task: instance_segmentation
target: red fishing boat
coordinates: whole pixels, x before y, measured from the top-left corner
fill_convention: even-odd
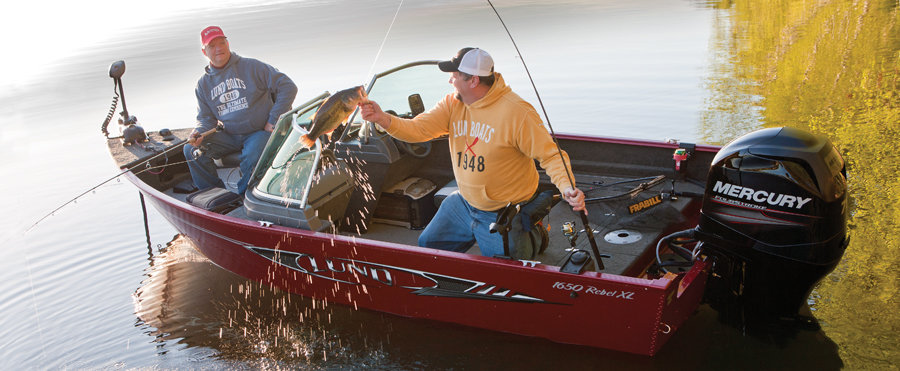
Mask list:
[[[558,145],[570,155],[575,178],[588,197],[588,225],[564,203],[550,202],[531,233],[539,252],[531,259],[480,256],[477,247],[463,254],[416,247],[416,239],[454,183],[446,137],[426,143],[403,143],[353,115],[326,143],[322,137],[311,149],[298,143],[327,92],[282,115],[264,151],[245,196],[210,208],[197,203],[189,172],[181,149],[191,129],[163,130],[145,135],[123,110],[124,137],[108,139],[109,148],[123,175],[208,259],[224,269],[286,291],[324,301],[383,312],[644,355],[655,355],[705,298],[729,318],[798,321],[797,313],[815,283],[834,268],[846,247],[844,162],[828,140],[797,130],[776,127],[751,133],[722,148],[689,144],[603,138],[580,135],[555,135]],[[450,91],[434,60],[406,64],[374,76],[366,88],[369,97],[400,117],[413,117]],[[233,188],[240,171],[226,155],[218,173]],[[121,66],[109,71],[121,90]],[[555,189],[543,173],[539,191]],[[503,232],[503,221],[498,219],[497,230]]]

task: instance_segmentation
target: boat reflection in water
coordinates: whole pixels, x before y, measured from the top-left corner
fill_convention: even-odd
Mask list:
[[[542,340],[414,319],[401,318],[372,311],[360,310],[292,294],[245,279],[213,264],[201,254],[181,235],[176,235],[159,253],[151,256],[146,278],[134,294],[134,305],[139,327],[160,344],[156,353],[164,354],[177,348],[181,353],[192,352],[205,364],[220,362],[229,367],[245,366],[422,368],[430,361],[434,367],[528,366],[528,359],[520,356],[551,346],[555,354],[578,353],[575,365],[583,365],[598,362],[603,355],[609,360],[648,362],[645,357],[584,347],[569,347]],[[495,348],[500,356],[477,352],[459,358],[446,349],[473,349]]]
[[[146,278],[133,296],[139,326],[159,344],[157,353],[161,355],[176,349],[183,353],[196,353],[192,358],[207,364],[235,366],[424,368],[429,367],[513,367],[532,368],[537,364],[570,367],[653,367],[661,362],[699,369],[723,367],[738,364],[756,367],[838,369],[843,366],[835,344],[821,330],[774,334],[766,338],[746,336],[739,330],[721,323],[716,312],[704,304],[686,323],[674,339],[653,358],[599,349],[559,344],[536,338],[529,338],[453,325],[399,317],[327,303],[292,294],[247,280],[216,266],[196,251],[187,239],[178,235],[150,259]],[[447,350],[491,349],[491,352],[467,351],[462,353]]]
[[[138,326],[146,327],[149,334],[162,344],[159,352],[163,353],[176,343],[189,346],[216,349],[215,358],[236,361],[268,359],[299,364],[325,362],[333,364],[351,360],[355,364],[363,364],[380,358],[380,349],[388,334],[379,315],[367,312],[356,312],[346,308],[290,294],[247,280],[214,265],[199,253],[181,235],[177,236],[152,257],[147,277],[134,295],[135,312],[139,319]]]

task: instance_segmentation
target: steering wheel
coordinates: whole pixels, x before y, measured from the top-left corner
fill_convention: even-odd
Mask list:
[[[432,146],[430,141],[419,143],[413,143],[405,142],[395,138],[394,140],[397,145],[398,149],[402,152],[406,153],[413,157],[417,158],[422,159],[426,157],[430,154]]]
[[[413,157],[421,159],[427,157],[431,151],[431,142],[413,143],[406,142],[395,138],[393,138],[399,150],[404,153],[408,154]],[[398,115],[394,110],[388,110],[384,112],[397,117],[406,118],[410,118],[415,117],[411,114]]]

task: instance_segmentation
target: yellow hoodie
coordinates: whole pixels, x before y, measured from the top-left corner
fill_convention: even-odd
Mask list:
[[[455,94],[448,94],[430,110],[410,120],[392,116],[388,132],[399,139],[410,142],[422,142],[444,135],[449,135],[449,149],[459,190],[464,199],[479,210],[493,211],[505,206],[509,202],[517,203],[527,201],[537,189],[539,176],[533,160],[538,160],[560,192],[572,187],[556,146],[535,109],[510,89],[499,73],[495,73],[495,82],[485,96],[469,106],[455,98]],[[570,161],[564,151],[565,162]]]

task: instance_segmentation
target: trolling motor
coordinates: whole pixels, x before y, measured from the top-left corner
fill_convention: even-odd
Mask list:
[[[122,138],[125,144],[137,144],[148,140],[147,136],[143,128],[137,125],[137,119],[134,115],[129,115],[126,105],[123,86],[121,78],[125,71],[125,64],[122,59],[111,64],[109,68],[109,75],[114,81],[114,94],[109,112],[101,127],[101,132],[109,139],[108,125],[114,115],[119,99],[121,99],[123,109],[120,113],[120,117],[117,121],[122,128]]]

